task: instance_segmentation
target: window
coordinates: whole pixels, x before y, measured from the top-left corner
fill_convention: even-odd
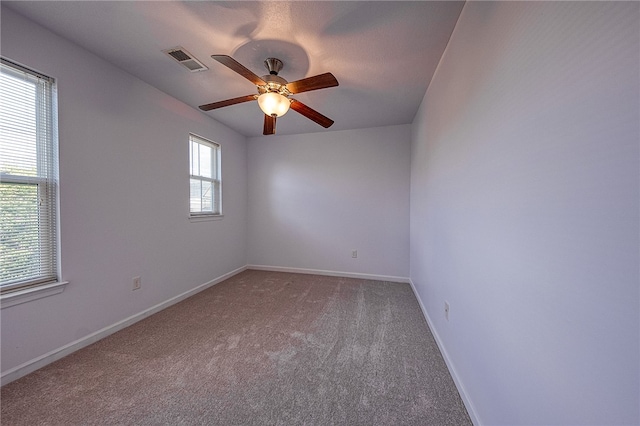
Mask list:
[[[54,81],[50,78],[10,62],[2,58],[0,75],[0,292],[5,293],[27,287],[58,281],[56,212],[57,200],[57,154],[53,101]]]
[[[190,181],[190,212],[191,216],[213,215],[221,215],[221,169],[220,165],[221,161],[221,152],[220,145],[216,143],[192,134],[189,135]]]

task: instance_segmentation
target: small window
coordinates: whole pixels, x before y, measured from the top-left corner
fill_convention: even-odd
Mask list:
[[[57,149],[55,131],[54,83],[52,79],[2,58],[0,68],[0,232],[0,292],[4,294],[8,292],[58,281],[57,256],[57,227],[56,212],[58,191],[57,172]]]
[[[222,215],[221,202],[221,152],[220,145],[216,143],[192,134],[189,135],[190,181],[190,216],[215,215]]]

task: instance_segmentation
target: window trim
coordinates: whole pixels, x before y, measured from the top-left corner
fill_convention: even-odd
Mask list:
[[[4,293],[0,295],[0,309],[6,308],[46,297],[61,293],[64,291],[68,281],[58,281],[34,285],[26,288],[19,288],[9,292]]]
[[[188,217],[191,222],[209,221],[214,220],[219,220],[223,218],[223,194],[222,171],[222,145],[209,139],[192,132],[190,131],[188,141],[189,147],[188,151],[189,157],[189,177],[188,182],[190,195],[190,185],[191,179],[197,179],[201,181],[207,181],[212,183],[212,187],[217,181],[219,185],[219,212],[192,212],[190,200],[187,204],[188,213]],[[210,145],[211,148],[218,151],[218,163],[216,168],[218,176],[217,178],[209,178],[199,175],[195,175],[191,174],[191,150],[192,138],[196,139],[195,143],[200,143],[204,145]]]

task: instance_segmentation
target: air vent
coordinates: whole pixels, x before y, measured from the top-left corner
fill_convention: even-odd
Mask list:
[[[184,66],[192,72],[195,72],[207,70],[208,68],[182,47],[176,47],[171,49],[163,50],[164,53],[171,57],[179,63]]]

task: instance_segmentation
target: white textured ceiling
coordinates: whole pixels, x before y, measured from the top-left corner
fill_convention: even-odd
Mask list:
[[[464,2],[448,1],[367,1],[359,2],[337,1],[261,2],[229,1],[24,1],[12,2],[2,1],[5,5],[193,107],[203,104],[255,93],[255,85],[212,59],[211,54],[230,55],[258,75],[268,74],[262,63],[268,57],[277,57],[285,63],[280,75],[289,81],[327,72],[334,74],[341,86],[295,95],[298,100],[336,121],[330,131],[410,123],[413,119],[454,27]],[[248,102],[205,113],[246,136],[262,135],[263,116],[256,102]],[[307,133],[326,130],[292,110],[277,121],[277,134]],[[181,45],[207,66],[209,71],[192,73],[164,54],[161,50]]]

